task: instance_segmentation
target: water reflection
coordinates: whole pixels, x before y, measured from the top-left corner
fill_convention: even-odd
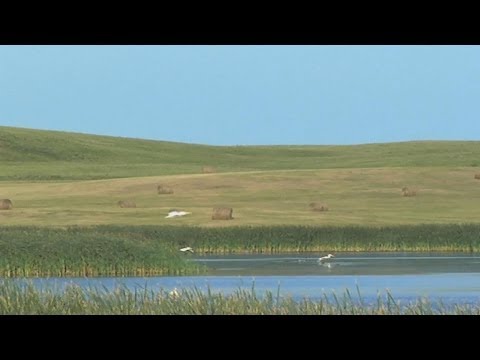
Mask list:
[[[210,273],[206,276],[128,278],[65,278],[33,279],[34,283],[39,286],[52,285],[60,289],[70,284],[74,284],[83,287],[97,287],[111,290],[118,286],[125,286],[130,289],[164,290],[169,291],[185,288],[196,288],[203,291],[208,290],[228,294],[240,289],[255,289],[259,296],[269,290],[275,295],[279,289],[281,296],[290,296],[298,300],[305,297],[319,299],[329,294],[344,294],[347,289],[352,294],[356,294],[359,289],[363,300],[367,302],[375,301],[379,295],[385,298],[388,289],[396,300],[411,301],[421,297],[427,297],[433,300],[440,299],[445,303],[472,304],[480,302],[480,254],[437,253],[336,253],[335,257],[326,262],[319,263],[318,258],[326,254],[238,255],[222,256],[197,256],[191,259],[208,267]]]
[[[293,276],[312,275],[391,275],[414,274],[457,273],[471,273],[480,272],[480,258],[479,254],[439,253],[338,253],[333,258],[319,262],[319,257],[326,254],[311,254],[307,256],[303,254],[263,255],[239,255],[196,257],[191,260],[205,265],[209,270],[209,274],[218,276],[235,274],[240,275],[289,275]]]
[[[353,300],[362,300],[366,302],[375,302],[378,296],[385,300],[389,291],[396,300],[404,302],[426,297],[432,300],[441,300],[445,303],[470,304],[480,304],[480,273],[446,273],[444,274],[396,275],[347,275],[315,276],[207,276],[173,277],[127,278],[64,278],[34,279],[34,284],[40,287],[52,286],[59,290],[73,284],[86,288],[98,288],[110,291],[119,286],[126,287],[131,290],[147,291],[157,291],[161,289],[169,292],[175,289],[195,288],[206,293],[209,289],[213,292],[221,292],[225,294],[230,294],[240,289],[251,291],[253,288],[258,296],[262,296],[268,291],[274,294],[278,291],[281,297],[291,297],[296,300],[300,300],[304,298],[317,299],[322,299],[326,296],[333,300],[333,295],[342,296],[347,289],[352,295]]]

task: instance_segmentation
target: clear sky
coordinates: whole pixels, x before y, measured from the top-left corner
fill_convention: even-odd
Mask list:
[[[348,144],[416,140],[480,140],[480,46],[0,46],[0,125],[218,145],[281,144]]]

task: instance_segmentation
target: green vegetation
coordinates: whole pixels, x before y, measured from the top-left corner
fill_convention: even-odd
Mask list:
[[[10,250],[0,252],[3,274],[98,274],[189,273],[197,271],[168,255],[174,250],[160,247],[184,241],[202,251],[223,252],[335,251],[348,250],[420,250],[478,251],[480,181],[474,178],[480,158],[480,142],[415,142],[350,146],[251,146],[221,147],[0,127],[0,199],[12,199],[13,210],[0,210],[0,226],[4,245]],[[232,207],[234,220],[211,220],[214,207]],[[164,219],[171,208],[188,210],[192,214],[182,218]],[[308,205],[313,202],[325,204],[329,211],[316,212]],[[136,208],[119,208],[118,201],[134,201]],[[214,166],[218,173],[202,174],[202,166]],[[410,188],[417,196],[402,197],[402,187]],[[171,189],[171,193],[158,194],[158,185]],[[51,255],[42,255],[47,249],[56,249]],[[22,246],[32,250],[24,252]]]
[[[212,228],[165,226],[112,226],[53,228],[13,227],[0,228],[0,276],[6,277],[67,276],[138,276],[194,274],[205,273],[206,269],[185,260],[187,256],[178,251],[181,247],[190,246],[198,253],[262,253],[324,251],[453,251],[480,252],[480,225],[419,225],[414,226],[380,227],[287,227],[248,227]]]
[[[473,167],[480,166],[480,142],[436,141],[411,142],[346,146],[210,146],[147,140],[17,128],[7,127],[0,127],[0,180],[79,180],[200,173],[203,165],[212,165],[220,172],[228,172],[313,169],[398,167]]]
[[[0,229],[0,277],[93,276],[141,276],[195,274],[205,271],[194,263],[185,261],[183,254],[179,253],[178,248],[173,248],[169,243],[158,241],[153,237],[145,237],[138,231],[118,231],[107,229],[83,229],[73,227],[66,229],[31,228],[16,228]]]
[[[300,252],[357,251],[447,251],[480,252],[480,225],[414,225],[407,226],[370,227],[350,226],[337,227],[333,226],[316,227],[296,226],[209,228],[185,227],[166,227],[162,228],[146,227],[136,230],[143,232],[144,236],[161,239],[167,243],[180,245],[188,239],[188,245],[202,253],[262,253]],[[135,231],[131,228],[119,228],[119,231]]]
[[[480,223],[477,200],[480,196],[480,181],[474,178],[480,156],[480,142],[415,142],[350,146],[253,146],[219,147],[24,129],[0,127],[0,183],[0,197],[13,200],[13,210],[0,212],[0,226],[36,225],[51,226],[117,224],[128,225],[179,225],[211,227],[290,225],[325,226],[364,225],[379,226],[433,223]],[[213,207],[233,207],[234,221],[216,221],[211,219]],[[164,219],[170,208],[182,208],[193,213],[182,219]],[[329,211],[315,213],[308,205],[313,202],[325,203]],[[116,204],[121,200],[133,200],[138,206],[134,209],[122,209]],[[418,193],[413,197],[403,197],[401,190],[404,186]],[[202,166],[214,166],[218,173],[202,174]],[[171,194],[158,194],[158,184],[171,189]]]
[[[480,181],[475,179],[471,168],[413,168],[334,169],[211,174],[179,175],[87,181],[0,182],[0,198],[12,199],[14,209],[0,212],[0,226],[30,225],[53,226],[114,224],[123,225],[171,225],[212,227],[294,225],[317,226],[341,226],[356,225],[380,226],[434,223],[480,223],[479,211]],[[232,207],[234,220],[224,221],[211,219],[213,207]],[[164,219],[167,213],[172,208],[193,212],[184,218]],[[328,205],[328,212],[314,212],[309,205],[314,200]],[[137,208],[120,208],[116,203],[121,200],[134,200]],[[415,197],[403,197],[401,189],[405,186],[419,191]],[[159,195],[156,188],[160,184],[171,187],[175,193]]]
[[[83,289],[72,284],[63,291],[50,287],[37,288],[31,283],[23,284],[16,282],[1,280],[0,285],[0,314],[34,314],[43,315],[54,314],[69,315],[73,314],[134,315],[162,314],[169,315],[310,315],[398,315],[471,314],[480,315],[480,305],[458,305],[448,306],[421,298],[408,304],[401,304],[388,293],[385,300],[379,295],[375,304],[364,304],[361,298],[357,300],[347,292],[341,296],[328,297],[318,300],[305,299],[298,301],[280,296],[280,289],[275,293],[257,294],[252,287],[251,291],[239,289],[230,295],[210,291],[203,292],[197,289],[184,289],[175,294],[164,291],[136,290],[129,290],[124,287],[118,287],[110,292],[102,288]]]

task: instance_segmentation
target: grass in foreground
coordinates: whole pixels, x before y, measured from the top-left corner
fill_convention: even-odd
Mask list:
[[[132,276],[181,275],[205,273],[206,269],[187,261],[179,249],[186,246],[192,246],[196,253],[248,253],[374,251],[447,251],[480,252],[480,225],[432,225],[374,227],[345,226],[341,227],[328,226],[318,227],[294,226],[212,228],[167,226],[111,226],[55,228],[35,227],[14,227],[0,228],[0,276],[8,277],[65,276]]]
[[[363,304],[354,298],[347,292],[341,296],[334,296],[332,300],[327,296],[320,300],[311,300],[306,298],[300,301],[295,301],[289,297],[281,297],[278,289],[276,294],[269,292],[260,295],[253,291],[239,289],[230,295],[210,291],[203,292],[197,289],[184,289],[173,295],[167,291],[131,290],[120,286],[111,291],[97,288],[85,289],[70,285],[63,292],[49,287],[37,289],[32,283],[21,284],[10,281],[0,281],[0,314],[59,314],[63,315],[80,314],[93,315],[97,314],[112,315],[147,315],[151,314],[168,315],[395,315],[480,314],[480,305],[447,305],[422,299],[406,304],[399,304],[389,293],[386,299],[380,296],[374,304]]]

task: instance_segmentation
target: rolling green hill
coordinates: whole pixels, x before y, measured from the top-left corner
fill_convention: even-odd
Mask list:
[[[479,223],[480,180],[473,178],[479,171],[476,165],[480,160],[480,142],[415,142],[345,146],[262,146],[224,147],[199,145],[0,127],[0,198],[13,199],[14,210],[0,212],[0,225],[38,225],[42,226],[97,225],[101,224],[218,226],[295,225],[315,226],[440,224],[449,223]],[[235,221],[215,221],[211,219],[212,207],[225,206],[234,208]],[[170,208],[182,208],[192,212],[190,216],[175,220],[163,218]],[[315,212],[308,207],[311,202],[327,203],[329,212]],[[418,191],[418,197],[402,197],[401,190],[404,185]],[[156,194],[159,183],[171,187],[175,193],[164,195]],[[135,209],[118,208],[119,200],[131,200],[137,203]],[[218,173],[202,174],[202,166],[214,166]]]
[[[451,141],[427,141],[341,146],[213,146],[113,137],[7,127],[0,127],[0,180],[83,180],[201,173],[203,166],[214,166],[217,172],[235,172],[281,170],[359,168],[407,167],[473,167],[480,166],[480,141],[471,142]]]
[[[10,275],[34,270],[41,274],[75,271],[116,273],[115,263],[125,264],[127,274],[135,274],[139,267],[149,273],[188,271],[182,264],[169,264],[149,256],[159,242],[172,248],[161,250],[162,260],[180,246],[191,245],[202,251],[230,252],[280,251],[361,250],[478,251],[480,180],[475,177],[480,173],[480,142],[431,141],[341,146],[212,146],[0,127],[0,199],[12,199],[13,209],[0,210],[0,237],[5,251],[0,251],[0,272]],[[97,240],[102,239],[116,249],[115,242],[130,241],[119,245],[118,259],[112,262],[106,260],[101,252],[94,251]],[[233,207],[233,221],[212,220],[212,207]],[[76,262],[68,257],[70,246],[85,245],[85,262]],[[164,217],[172,207],[192,212],[186,217],[170,219]],[[21,258],[17,254],[32,246],[40,257]],[[311,202],[327,205],[329,211],[312,211]],[[137,205],[133,208],[118,207],[119,200],[129,200]],[[417,196],[401,196],[404,185],[417,192]],[[173,188],[173,193],[158,194],[157,185]],[[216,173],[202,174],[202,166],[215,166]],[[48,248],[48,238],[58,244]],[[58,259],[62,261],[49,263],[46,259]],[[97,262],[90,270],[90,262]]]

